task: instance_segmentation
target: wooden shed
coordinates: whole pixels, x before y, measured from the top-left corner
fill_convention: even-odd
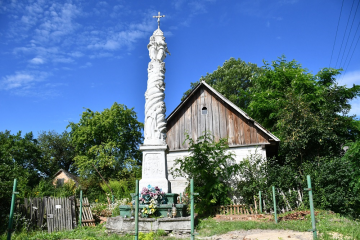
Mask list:
[[[242,110],[226,98],[205,82],[200,82],[193,90],[178,106],[167,118],[167,143],[169,150],[167,157],[168,170],[172,167],[175,159],[189,154],[188,149],[188,143],[184,142],[185,138],[185,133],[187,133],[195,140],[206,131],[210,131],[214,136],[216,142],[221,138],[227,138],[230,150],[234,152],[236,161],[240,161],[249,155],[255,153],[260,154],[265,157],[271,157],[277,154],[279,144],[280,140],[249,116]],[[185,179],[175,179],[169,174],[169,180],[171,183],[172,192],[181,192],[186,185]]]
[[[60,169],[55,175],[54,173],[53,185],[57,186],[61,186],[65,183],[69,183],[67,182],[71,181],[75,182],[76,186],[78,186],[78,178],[74,175],[63,169]]]

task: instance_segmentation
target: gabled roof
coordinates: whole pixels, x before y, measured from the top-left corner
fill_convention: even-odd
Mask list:
[[[246,119],[253,122],[256,127],[257,127],[263,132],[276,142],[280,142],[280,139],[267,130],[257,122],[253,119],[245,112],[213,88],[204,81],[201,81],[188,95],[174,110],[166,119],[168,121],[186,104],[194,93],[198,90],[203,86],[208,89],[208,90],[214,94],[224,102],[227,104]]]
[[[54,178],[60,174],[62,172],[69,178],[75,181],[76,183],[78,179],[77,176],[74,175],[63,169],[59,169],[59,170],[58,172],[54,174]]]

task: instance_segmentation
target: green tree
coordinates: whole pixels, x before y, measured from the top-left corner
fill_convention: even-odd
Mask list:
[[[231,101],[241,108],[246,109],[250,101],[251,97],[249,92],[249,88],[252,84],[252,79],[262,71],[256,64],[251,63],[247,63],[239,59],[230,58],[220,67],[212,73],[207,73],[206,76],[202,76],[198,82],[191,83],[191,89],[187,90],[183,95],[182,100],[197,86],[200,81],[204,81],[208,84],[214,88]]]
[[[59,169],[63,169],[70,172],[75,172],[76,170],[75,165],[74,167],[75,148],[71,140],[70,134],[65,131],[61,134],[56,133],[55,131],[51,131],[47,132],[43,131],[39,135],[37,139],[39,148],[40,146],[42,156],[40,161],[37,162],[37,169],[42,172],[43,175],[47,177],[52,177]]]
[[[236,164],[232,153],[226,151],[228,147],[226,139],[222,139],[218,142],[214,142],[214,137],[210,134],[205,134],[198,138],[196,142],[187,135],[185,140],[189,142],[190,155],[180,159],[176,159],[174,167],[170,171],[174,177],[184,177],[188,179],[189,182],[193,177],[194,181],[194,190],[199,193],[199,197],[196,200],[196,209],[201,214],[209,213],[209,211],[214,206],[229,204],[231,200],[229,197],[231,192],[231,182],[240,167]]]
[[[244,177],[238,186],[249,203],[253,202],[252,195],[257,194],[256,187],[263,186],[267,192],[273,184],[277,187],[286,195],[289,191],[301,195],[306,184],[306,175],[309,174],[313,177],[314,185],[319,196],[315,202],[318,207],[329,209],[346,214],[359,214],[360,209],[355,207],[359,201],[360,175],[358,170],[359,164],[359,139],[360,129],[354,117],[348,115],[351,106],[349,102],[360,95],[360,85],[340,86],[336,83],[336,77],[341,73],[341,69],[332,69],[324,68],[316,74],[311,73],[294,60],[288,62],[284,56],[270,63],[266,62],[262,69],[251,74],[251,82],[244,89],[248,104],[244,104],[240,101],[236,101],[236,97],[231,98],[222,92],[222,87],[235,88],[220,80],[212,86],[244,110],[253,118],[281,139],[279,154],[276,160],[263,160],[264,167],[256,168],[258,160],[243,162],[241,172]],[[231,80],[231,74],[224,71],[223,79],[229,74]],[[265,180],[257,177],[265,174]],[[345,154],[344,146],[350,147]],[[220,68],[212,74],[218,73]],[[294,197],[289,194],[288,199]],[[335,172],[329,177],[331,171]],[[297,200],[296,195],[292,200]],[[341,201],[346,205],[341,206]],[[342,191],[336,191],[343,187]]]
[[[295,161],[300,165],[305,161],[312,161],[317,157],[324,157],[335,156],[340,157],[343,153],[343,145],[347,142],[356,138],[358,131],[353,124],[353,116],[346,116],[350,108],[349,100],[359,96],[360,90],[360,86],[355,86],[348,88],[345,86],[337,86],[335,76],[340,74],[340,70],[330,69],[322,69],[318,74],[314,75],[310,73],[294,60],[289,62],[285,59],[281,58],[271,64],[265,63],[263,74],[259,75],[253,82],[253,86],[250,89],[252,96],[247,113],[280,138],[282,142],[280,146],[280,156],[283,161]]]
[[[14,179],[16,178],[18,182],[18,186],[17,188],[19,193],[18,198],[22,198],[28,195],[32,187],[36,185],[40,179],[34,165],[40,158],[40,151],[36,144],[36,140],[31,132],[22,137],[20,132],[14,135],[8,131],[4,132],[0,132],[0,232],[4,231],[7,224],[6,220],[8,216],[10,207]]]
[[[81,176],[88,177],[95,174],[94,165],[101,173],[105,179],[111,178],[116,179],[124,171],[131,171],[131,167],[141,165],[141,155],[138,149],[139,145],[142,141],[141,129],[143,128],[143,124],[137,121],[137,117],[134,111],[121,104],[115,102],[110,109],[106,109],[102,112],[94,112],[87,108],[81,117],[79,123],[72,122],[67,126],[71,128],[70,135],[73,143],[75,147],[76,155],[74,159],[78,171]]]

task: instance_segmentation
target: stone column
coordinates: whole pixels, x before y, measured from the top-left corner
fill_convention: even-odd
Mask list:
[[[157,186],[160,188],[166,193],[170,192],[170,183],[167,177],[167,166],[166,153],[167,149],[166,138],[166,122],[165,115],[166,109],[164,100],[165,98],[165,85],[164,81],[165,77],[165,62],[162,61],[166,58],[166,53],[169,53],[163,32],[158,28],[150,38],[150,42],[148,45],[149,55],[151,60],[148,66],[148,73],[147,90],[145,93],[145,110],[144,133],[144,144],[140,146],[140,150],[143,152],[142,175],[139,185],[141,191],[143,187],[150,185],[153,187]]]

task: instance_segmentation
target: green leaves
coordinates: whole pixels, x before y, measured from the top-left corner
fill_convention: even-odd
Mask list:
[[[225,63],[211,74],[207,73],[206,76],[202,76],[199,81],[191,84],[191,89],[185,92],[182,99],[183,100],[200,81],[204,81],[213,87],[231,101],[243,109],[247,108],[251,98],[250,93],[248,89],[252,84],[251,80],[260,73],[261,69],[255,64],[245,62],[239,59],[230,58],[229,60],[225,61]]]
[[[282,189],[284,195],[289,199],[298,199],[303,189],[299,182],[304,183],[306,174],[310,174],[314,179],[319,196],[316,201],[319,206],[350,214],[359,213],[360,209],[355,207],[360,198],[356,197],[360,191],[359,151],[359,140],[360,132],[359,121],[354,120],[354,116],[347,116],[351,107],[349,101],[360,96],[360,85],[340,86],[335,82],[342,69],[322,68],[317,74],[313,74],[299,64],[296,60],[289,61],[283,56],[274,61],[265,63],[261,69],[250,63],[246,64],[240,60],[231,59],[212,73],[201,78],[246,112],[267,129],[281,139],[277,160],[264,160],[248,159],[241,164],[241,175],[245,177],[239,184],[240,193],[248,203],[253,203],[253,196],[257,194],[261,187],[268,191],[272,184]],[[339,205],[341,198],[346,203],[346,207]],[[349,148],[345,154],[344,145]],[[336,181],[332,176],[338,176]],[[338,191],[337,195],[331,191]],[[197,83],[192,83],[193,88]],[[257,169],[258,165],[264,166]],[[332,190],[327,186],[331,186]]]
[[[143,124],[137,121],[137,117],[133,109],[129,109],[125,106],[115,102],[110,109],[106,109],[102,112],[94,112],[87,108],[81,117],[79,123],[75,123],[71,122],[68,127],[72,128],[70,134],[75,147],[76,155],[74,159],[80,175],[87,176],[94,171],[93,165],[102,170],[106,178],[110,177],[115,178],[118,173],[124,168],[131,167],[131,163],[135,160],[136,165],[141,165],[141,155],[138,150],[138,146],[142,141],[141,129],[143,128]]]
[[[186,139],[189,143],[190,156],[175,160],[175,166],[169,171],[175,178],[180,176],[189,179],[194,178],[195,191],[199,193],[199,196],[196,201],[197,203],[197,209],[201,214],[205,214],[212,206],[229,204],[230,202],[229,194],[231,190],[231,181],[240,167],[235,163],[232,153],[226,151],[228,147],[226,139],[222,139],[218,142],[214,142],[213,136],[209,133],[205,133],[203,136],[199,137],[196,142],[186,134]]]
[[[39,148],[40,148],[42,157],[37,163],[37,169],[41,172],[43,176],[48,177],[52,177],[59,169],[63,169],[70,172],[75,172],[76,170],[74,166],[75,148],[71,141],[70,134],[65,131],[60,135],[54,131],[45,132],[45,131],[40,133],[37,139]]]

